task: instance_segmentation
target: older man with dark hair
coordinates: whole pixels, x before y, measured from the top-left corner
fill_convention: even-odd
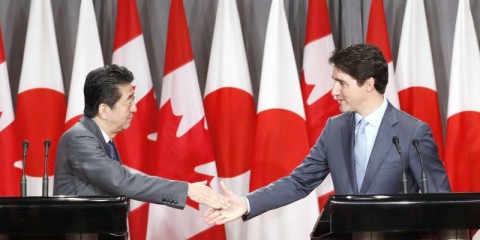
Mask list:
[[[131,83],[134,78],[131,72],[127,68],[114,65],[109,65],[91,71],[87,76],[84,87],[85,105],[83,118],[71,128],[62,135],[58,146],[54,182],[54,195],[93,196],[104,195],[123,195],[133,199],[165,205],[175,208],[184,209],[188,197],[194,201],[218,209],[227,207],[228,203],[223,197],[207,186],[205,182],[188,183],[180,181],[170,180],[138,173],[131,173],[123,164],[112,140],[118,133],[128,128],[137,109],[134,100],[134,91]]]

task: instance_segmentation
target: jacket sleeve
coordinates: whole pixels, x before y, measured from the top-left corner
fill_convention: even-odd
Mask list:
[[[186,203],[188,187],[187,182],[175,181],[147,175],[140,173],[133,173],[123,165],[117,161],[111,160],[107,155],[100,141],[93,135],[78,135],[71,137],[66,145],[66,149],[69,165],[73,172],[77,177],[109,194],[116,195],[124,195],[135,200],[167,205],[171,207],[184,209]]]

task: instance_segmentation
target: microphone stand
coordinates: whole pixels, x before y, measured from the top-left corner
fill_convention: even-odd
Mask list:
[[[396,136],[392,138],[392,140],[397,149],[398,154],[399,153],[402,165],[402,175],[403,191],[405,194],[408,193],[407,180],[408,182],[405,170],[405,166],[404,161],[402,155],[402,151],[400,146],[398,136],[397,138]]]
[[[44,175],[42,181],[42,196],[44,197],[48,197],[48,176],[47,171],[48,153],[50,145],[50,141],[48,139],[44,141],[45,150],[44,169]]]
[[[421,189],[422,193],[428,193],[428,180],[426,176],[426,174],[424,170],[424,165],[423,160],[420,149],[419,145],[419,141],[417,139],[413,139],[415,140],[412,140],[412,144],[413,144],[415,148],[420,160],[422,173],[421,174]]]
[[[22,166],[21,185],[21,195],[22,197],[26,197],[27,187],[27,182],[25,173],[26,163],[26,159],[27,151],[29,144],[30,143],[26,140],[24,140],[23,145],[23,151]]]

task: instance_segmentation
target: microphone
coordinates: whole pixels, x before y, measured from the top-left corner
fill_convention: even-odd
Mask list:
[[[395,145],[400,156],[400,158],[402,165],[402,175],[403,191],[404,193],[408,193],[407,184],[407,179],[405,169],[404,161],[402,155],[402,151],[400,146],[399,139],[397,136],[394,136],[392,139],[393,144]]]
[[[424,168],[423,158],[422,157],[419,145],[419,141],[417,139],[413,139],[412,142],[412,144],[415,148],[420,160],[421,166],[421,171],[422,169],[421,176],[421,183],[422,181],[421,188],[421,192],[424,193],[428,193],[428,180],[425,173]]]
[[[26,197],[27,186],[26,184],[27,182],[25,173],[26,163],[27,150],[29,145],[29,141],[25,140],[23,142],[23,151],[22,166],[21,185],[21,195],[22,197]]]
[[[50,140],[46,139],[44,142],[45,151],[44,168],[44,174],[42,182],[42,196],[44,197],[48,197],[48,176],[47,171],[48,153],[51,142],[50,144]]]

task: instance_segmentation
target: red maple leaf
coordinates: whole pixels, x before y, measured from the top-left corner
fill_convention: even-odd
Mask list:
[[[158,164],[155,168],[159,176],[170,179],[179,180],[190,182],[195,182],[207,180],[209,184],[213,177],[209,175],[199,173],[194,170],[199,165],[205,164],[214,160],[213,151],[208,133],[204,126],[204,117],[181,136],[177,137],[176,135],[182,116],[175,116],[172,110],[170,99],[160,110],[157,143],[157,161],[153,161]],[[188,199],[187,204],[194,208],[199,209],[198,204]]]

